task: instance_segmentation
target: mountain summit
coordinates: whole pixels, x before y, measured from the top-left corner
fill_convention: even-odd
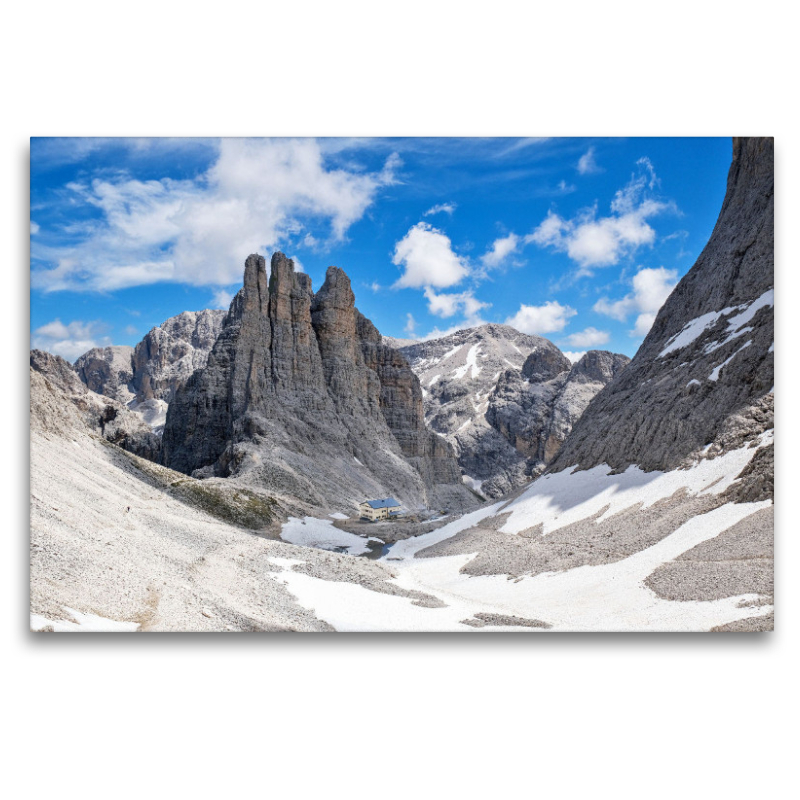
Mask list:
[[[400,353],[382,343],[377,329],[358,312],[348,276],[339,268],[329,267],[324,284],[315,295],[308,275],[295,272],[293,262],[280,252],[273,254],[269,280],[264,257],[251,254],[245,262],[244,285],[234,299],[205,367],[195,372],[170,403],[163,438],[163,462],[171,468],[200,477],[234,477],[307,502],[312,506],[346,509],[367,497],[393,494],[410,507],[469,508],[477,502],[462,483],[451,445],[425,428],[420,383]]]
[[[589,351],[575,365],[551,342],[543,337],[524,334],[510,326],[490,323],[433,340],[402,345],[400,349],[422,382],[426,419],[431,428],[445,437],[454,447],[466,482],[488,497],[497,498],[528,482],[548,464],[590,401],[629,361],[628,357],[601,351]]]

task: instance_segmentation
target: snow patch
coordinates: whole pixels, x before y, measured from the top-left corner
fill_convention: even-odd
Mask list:
[[[344,520],[348,519],[348,516],[342,513],[338,512],[334,512],[327,515],[331,518],[337,520]]]
[[[558,573],[545,573],[511,582],[504,576],[470,576],[460,571],[475,555],[411,559],[396,564],[397,577],[392,582],[404,589],[419,591],[435,596],[445,604],[442,608],[427,608],[413,605],[413,599],[378,593],[352,583],[330,582],[293,572],[282,573],[281,580],[301,604],[340,631],[476,631],[462,622],[480,612],[541,619],[560,631],[701,631],[736,620],[763,615],[771,606],[740,607],[741,602],[755,603],[757,595],[745,595],[714,601],[671,601],[660,598],[643,584],[645,579],[657,568],[704,541],[714,537],[755,512],[770,505],[770,500],[758,503],[728,504],[693,518],[653,546],[613,564],[578,567]],[[461,523],[478,511],[439,530],[416,538],[432,545],[431,536]],[[477,631],[515,630],[534,632],[542,629],[488,626]],[[413,548],[413,539],[392,546],[388,556],[393,558],[403,544]]]
[[[599,513],[608,505],[598,520],[602,520],[640,503],[646,508],[684,488],[694,494],[721,494],[731,485],[756,452],[756,448],[745,447],[729,452],[712,460],[702,460],[690,469],[682,470],[644,472],[638,466],[630,466],[624,473],[612,475],[609,466],[602,465],[583,471],[566,470],[540,477],[518,498],[503,509],[512,514],[500,530],[505,533],[517,534],[540,523],[543,525],[543,535]],[[774,431],[770,430],[758,437],[759,447],[774,440]]]
[[[761,308],[774,306],[774,289],[770,289],[764,293],[754,301],[748,305],[744,306],[744,311],[731,318],[728,322],[727,332],[730,333],[743,327],[754,318],[756,314]]]
[[[752,342],[748,341],[721,364],[714,369],[709,376],[709,381],[717,382],[722,369],[729,363],[743,350],[752,344]]]
[[[662,358],[671,352],[684,348],[696,340],[707,329],[713,326],[721,316],[727,315],[738,309],[735,307],[730,307],[717,312],[710,312],[694,319],[689,322],[682,328],[680,332],[669,339],[666,344],[666,347],[659,353],[658,358]]]
[[[463,378],[467,371],[471,369],[471,378],[475,379],[480,372],[480,368],[477,363],[477,357],[480,352],[480,342],[471,347],[467,355],[466,362],[463,366],[456,369],[453,373],[453,377],[457,380]]]
[[[47,626],[51,626],[55,632],[133,632],[139,630],[139,623],[113,620],[89,613],[84,613],[65,606],[64,611],[74,618],[75,622],[60,620],[52,620],[40,615],[30,614],[30,628],[34,631],[40,631]]]
[[[277,557],[269,557],[268,561],[273,564],[282,568],[288,569],[296,565],[301,565],[307,563],[306,561],[297,559]]]
[[[430,379],[428,383],[428,387],[429,387],[434,384],[437,380],[441,378],[441,374],[436,374]]]
[[[688,322],[680,332],[668,340],[665,349],[658,354],[660,358],[675,350],[685,347],[693,342],[706,330],[714,325],[720,317],[727,317],[736,312],[740,312],[729,318],[725,336],[721,341],[710,344],[703,351],[708,354],[721,347],[736,338],[744,335],[754,329],[746,326],[762,307],[774,306],[774,289],[770,289],[750,303],[729,307],[717,312],[710,312]]]
[[[688,388],[694,385],[700,386],[701,385],[700,381],[696,379],[692,379],[687,383],[685,388]]]
[[[339,552],[346,552],[352,555],[361,555],[369,551],[367,542],[371,540],[378,541],[372,537],[363,537],[334,527],[332,521],[308,517],[302,519],[291,517],[282,527],[280,535],[282,540],[293,544],[320,549]]]

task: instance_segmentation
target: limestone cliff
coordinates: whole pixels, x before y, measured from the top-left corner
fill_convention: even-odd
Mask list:
[[[315,506],[352,511],[353,504],[367,497],[393,494],[410,507],[424,506],[464,508],[474,505],[474,498],[461,486],[457,465],[450,446],[425,429],[419,383],[403,357],[380,343],[380,334],[358,313],[349,280],[343,271],[332,266],[316,296],[307,275],[295,272],[293,262],[281,253],[274,254],[268,281],[264,257],[253,255],[246,260],[243,289],[235,297],[205,366],[177,391],[169,409],[164,434],[163,462],[172,468],[197,475],[230,476],[300,498]]]
[[[645,340],[627,369],[598,394],[573,430],[551,469],[556,471],[576,464],[586,469],[605,462],[619,471],[634,463],[648,470],[674,468],[699,454],[741,445],[742,440],[771,427],[774,378],[774,201],[773,140],[769,138],[734,139],[726,196],[711,238],[692,269],[681,280],[663,306]],[[758,461],[767,473],[752,477],[757,485],[771,487],[771,453]]]

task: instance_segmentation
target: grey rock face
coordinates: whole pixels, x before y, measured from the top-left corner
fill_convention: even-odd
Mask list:
[[[64,358],[33,349],[30,354],[31,406],[32,426],[45,431],[63,432],[69,429],[90,430],[124,449],[151,460],[158,460],[160,455],[160,440],[138,416],[127,409],[123,403],[88,389],[80,379],[71,365]],[[68,407],[64,407],[64,398],[68,401]]]
[[[74,366],[79,377],[89,389],[125,404],[157,433],[162,432],[168,406],[178,388],[184,385],[195,370],[204,367],[210,351],[221,329],[226,312],[219,310],[204,310],[196,312],[183,312],[149,331],[135,349],[127,346],[114,346],[92,349],[78,359]]]
[[[546,362],[537,353],[531,354],[535,360],[533,369],[529,368],[530,356],[520,373],[509,370],[502,376],[490,400],[486,415],[487,421],[511,443],[517,451],[527,458],[525,475],[536,476],[555,458],[563,443],[593,398],[615,375],[620,373],[630,361],[626,356],[603,351],[589,351],[575,364],[560,362],[548,349]],[[526,371],[534,377],[525,379]],[[564,366],[558,373],[554,370]]]
[[[294,264],[281,253],[273,255],[269,281],[263,256],[252,255],[246,261],[243,289],[235,297],[204,368],[194,373],[184,387],[178,389],[169,409],[164,434],[164,463],[174,469],[199,476],[230,476],[301,499],[313,506],[350,511],[363,497],[393,495],[410,507],[443,503],[450,508],[469,508],[475,500],[460,484],[457,466],[449,446],[425,429],[418,382],[402,356],[380,343],[380,334],[356,311],[350,281],[342,270],[331,266],[319,293],[313,294],[309,277],[294,271]]]
[[[630,365],[596,397],[573,430],[551,468],[555,471],[576,465],[587,469],[604,462],[619,471],[634,463],[647,470],[673,470],[694,453],[724,436],[730,416],[745,415],[773,390],[774,376],[773,254],[774,239],[773,139],[734,139],[726,196],[711,238],[692,269],[680,281],[660,311],[653,326]]]
[[[90,390],[125,403],[130,402],[136,394],[133,387],[134,375],[134,368],[133,364],[134,348],[127,346],[110,346],[102,348],[94,348],[78,358],[73,366],[79,378]]]
[[[465,481],[488,497],[499,497],[527,482],[548,463],[589,401],[628,361],[626,357],[595,351],[588,353],[574,366],[554,344],[541,337],[525,335],[506,325],[489,324],[477,328],[462,330],[441,339],[404,345],[401,350],[421,380],[426,420],[432,429],[442,434],[455,448]]]
[[[131,380],[133,390],[139,403],[152,399],[158,399],[170,403],[176,390],[185,383],[195,370],[205,366],[210,351],[221,329],[226,312],[222,310],[203,310],[195,312],[184,312],[167,320],[151,330],[136,347],[132,357],[133,374]]]

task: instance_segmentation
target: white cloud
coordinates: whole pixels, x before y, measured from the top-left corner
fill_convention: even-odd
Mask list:
[[[562,305],[556,301],[549,301],[540,306],[533,306],[522,304],[516,314],[506,319],[505,323],[524,333],[533,334],[541,334],[555,332],[563,330],[570,318],[577,313],[572,307]]]
[[[677,283],[678,275],[677,270],[668,270],[663,267],[640,269],[631,281],[633,291],[616,301],[611,301],[604,297],[597,301],[592,308],[597,312],[624,323],[632,314],[637,313],[634,329],[630,332],[632,336],[643,337],[648,333],[659,310]]]
[[[666,210],[676,210],[674,204],[651,198],[646,192],[657,185],[658,180],[648,159],[640,159],[637,163],[639,171],[623,189],[618,190],[611,204],[611,215],[597,218],[597,206],[585,210],[572,219],[564,219],[552,210],[533,232],[524,238],[526,243],[532,242],[541,247],[549,247],[567,254],[579,266],[579,274],[591,274],[591,268],[608,266],[618,263],[621,258],[635,253],[640,247],[651,245],[655,239],[655,230],[648,224],[647,219]]]
[[[490,248],[481,258],[482,263],[489,269],[496,268],[510,255],[518,249],[521,239],[515,233],[510,233],[509,235],[495,240]]]
[[[218,157],[206,173],[193,180],[135,180],[128,176],[97,178],[88,183],[70,185],[73,201],[96,207],[102,215],[92,231],[81,240],[57,251],[41,251],[55,267],[32,272],[32,286],[47,291],[66,289],[109,290],[164,281],[178,281],[196,285],[226,285],[240,280],[246,255],[257,251],[267,255],[277,246],[301,235],[308,247],[318,242],[306,229],[309,224],[327,227],[331,240],[342,240],[350,226],[362,217],[381,187],[392,184],[399,159],[392,154],[379,172],[333,168],[327,164],[319,143],[313,140],[222,139],[219,144]]]
[[[598,173],[602,171],[595,159],[595,147],[590,147],[586,153],[579,159],[577,166],[577,170],[581,175]]]
[[[586,353],[586,351],[562,351],[565,356],[574,364],[582,358]]]
[[[129,325],[124,328],[125,335],[126,334],[130,336],[136,335],[138,333],[138,329],[134,326],[133,325]]]
[[[435,205],[423,213],[423,216],[433,215],[439,213],[445,213],[451,216],[457,207],[456,203],[449,202]]]
[[[306,272],[305,267],[297,257],[293,255],[290,258],[293,263],[296,272]]]
[[[538,146],[548,141],[548,137],[524,137],[512,142],[509,146],[504,148],[496,153],[496,157],[503,157],[515,153],[520,150],[528,148],[532,146]]]
[[[40,229],[40,226],[35,222],[31,220],[30,223],[30,235],[34,235],[38,233]]]
[[[60,356],[72,362],[89,350],[95,347],[103,347],[111,345],[110,337],[100,335],[103,331],[102,323],[92,322],[73,321],[66,325],[57,317],[56,319],[34,330],[31,339],[31,348],[45,351]]]
[[[406,314],[407,320],[404,329],[405,333],[410,337],[414,339],[416,326],[416,322],[412,314],[410,312]]]
[[[490,305],[475,298],[471,290],[456,294],[441,293],[437,295],[430,287],[426,287],[424,293],[428,303],[428,309],[431,314],[447,318],[461,312],[468,319],[475,319],[481,309],[489,307]]]
[[[405,237],[396,244],[393,263],[403,268],[404,272],[394,285],[399,288],[416,288],[429,287],[446,288],[457,284],[469,275],[469,268],[465,259],[459,256],[452,250],[451,241],[443,232],[424,222],[419,222],[409,230]]]
[[[214,292],[211,302],[211,308],[218,309],[228,309],[232,300],[234,295],[222,288],[220,288]]]
[[[575,347],[593,348],[599,345],[606,344],[609,340],[610,336],[609,332],[599,330],[593,327],[588,327],[582,331],[571,334],[566,337],[566,342]]]

